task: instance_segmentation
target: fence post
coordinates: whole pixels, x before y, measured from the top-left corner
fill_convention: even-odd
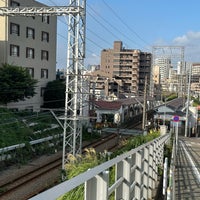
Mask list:
[[[116,180],[117,180],[122,177],[124,178],[124,180],[122,184],[118,187],[116,189],[115,195],[115,199],[123,199],[130,200],[130,196],[131,192],[130,188],[131,184],[131,168],[132,158],[131,156],[127,158],[116,164]]]
[[[142,178],[143,174],[142,169],[142,156],[141,151],[137,151],[139,152],[136,152],[136,162],[135,177],[135,195],[136,199],[141,199],[142,183]]]
[[[150,158],[149,154],[150,150],[149,151],[149,147],[150,146],[144,148],[144,164],[143,169],[144,167],[143,183],[144,187],[143,188],[143,198],[145,199],[152,198],[149,195],[149,182],[150,176],[149,174],[150,170],[150,166],[149,162]]]
[[[168,158],[167,157],[165,158],[164,167],[163,182],[163,195],[166,195],[166,191],[168,182],[167,183],[168,175],[167,171],[168,169]]]
[[[90,200],[104,200],[108,199],[108,195],[109,179],[109,171],[105,171],[98,175],[97,175],[91,179],[86,182],[85,183],[85,198],[83,199]]]
[[[154,185],[153,170],[153,155],[154,151],[153,144],[150,144],[149,149],[149,164],[148,162],[149,166],[149,175],[148,186],[149,184],[148,191],[148,198],[152,198],[153,193],[152,190],[154,189]]]

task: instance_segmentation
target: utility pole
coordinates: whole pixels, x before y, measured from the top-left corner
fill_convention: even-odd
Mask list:
[[[142,127],[143,131],[147,130],[146,129],[146,112],[147,98],[147,76],[145,76],[145,80],[144,95],[144,99],[143,108],[143,112]]]
[[[187,96],[186,109],[186,113],[185,128],[185,137],[187,137],[188,133],[188,118],[189,112],[190,98],[190,93],[191,79],[191,69],[192,67],[190,63],[189,67],[189,71],[188,75],[189,75],[188,85]]]
[[[86,14],[85,8],[86,6],[86,0],[69,0],[69,6],[41,7],[0,7],[0,16],[21,16],[25,17],[30,16],[57,16],[68,15],[68,36],[66,76],[66,89],[65,106],[65,110],[64,117],[59,119],[64,119],[63,144],[62,169],[65,170],[65,165],[67,162],[67,154],[70,153],[74,155],[81,153],[82,145],[82,123],[81,123],[83,111],[82,109],[83,105],[83,99],[86,99],[83,95],[83,73],[85,53],[85,36]]]

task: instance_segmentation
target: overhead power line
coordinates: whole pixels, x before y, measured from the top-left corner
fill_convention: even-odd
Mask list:
[[[127,39],[133,43],[137,45],[139,45],[139,44],[130,38],[120,30],[107,20],[104,18],[97,12],[89,5],[87,4],[88,7],[97,15],[98,15],[98,17],[104,21],[106,23],[112,28],[123,36]]]
[[[113,8],[112,10],[112,7],[108,5],[105,1],[106,0],[102,0],[102,1],[110,10],[119,21],[123,24],[125,24],[123,25],[127,27],[125,28],[127,28],[135,35],[143,42],[147,45],[150,46],[152,46],[147,42],[134,30],[132,29],[134,28],[132,28],[118,15],[114,10]]]

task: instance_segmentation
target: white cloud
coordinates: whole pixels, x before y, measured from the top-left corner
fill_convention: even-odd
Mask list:
[[[92,65],[99,65],[100,63],[100,57],[94,53],[93,53],[89,55],[88,55],[85,60],[85,66]]]
[[[180,44],[186,44],[188,41],[188,39],[186,35],[182,35],[184,36],[180,36],[174,39],[173,42],[173,43]]]
[[[92,56],[95,57],[99,57],[97,55],[93,53]]]
[[[176,37],[173,41],[173,45],[185,46],[185,61],[192,62],[200,62],[200,32],[199,32],[190,31],[185,34],[181,36]]]
[[[187,45],[185,46],[197,45],[199,46],[198,42],[199,43],[200,41],[200,32],[196,32],[190,31],[188,32],[184,35],[177,37],[173,40],[173,44],[174,43],[177,45]]]

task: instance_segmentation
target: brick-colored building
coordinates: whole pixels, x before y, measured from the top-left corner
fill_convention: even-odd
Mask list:
[[[144,90],[145,80],[145,76],[147,76],[147,81],[149,86],[150,82],[151,68],[151,53],[145,52],[140,51],[142,50],[130,49],[126,49],[123,47],[123,43],[120,41],[116,41],[115,40],[113,49],[106,49],[102,50],[101,55],[101,62],[100,71],[104,72],[108,77],[112,77],[116,79],[120,79],[123,83],[124,84],[121,84],[119,89],[121,93],[130,93],[139,94],[140,90],[142,93]]]

